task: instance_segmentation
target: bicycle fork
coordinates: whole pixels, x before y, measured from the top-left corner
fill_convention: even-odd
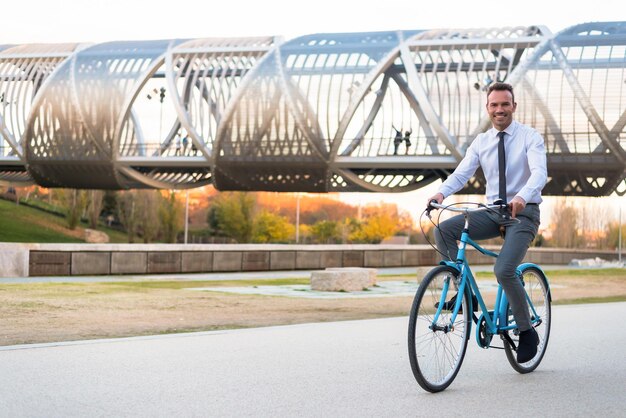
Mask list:
[[[454,324],[462,303],[463,296],[465,292],[465,288],[467,281],[462,279],[464,273],[461,265],[459,276],[459,283],[457,283],[457,296],[454,307],[452,309],[452,315],[449,324],[443,325],[445,326],[438,325],[438,321],[444,306],[450,287],[450,282],[454,280],[454,278],[451,274],[447,276],[443,283],[439,302],[437,306],[437,310],[430,326],[430,329],[434,331],[442,331],[445,333],[454,331]],[[471,313],[471,309],[469,306],[468,308]]]
[[[443,282],[442,289],[439,301],[437,305],[437,309],[431,324],[429,328],[434,331],[442,331],[445,333],[449,332],[454,331],[454,318],[458,310],[456,306],[453,312],[453,317],[449,324],[442,326],[437,324],[442,311],[443,307],[446,302],[446,298],[452,277],[449,274]],[[458,305],[460,301],[460,298],[457,298],[456,304]]]

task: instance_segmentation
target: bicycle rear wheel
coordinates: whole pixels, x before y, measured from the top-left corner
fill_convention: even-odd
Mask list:
[[[551,299],[548,281],[544,274],[540,269],[531,266],[523,270],[522,275],[525,290],[528,295],[541,322],[534,325],[536,331],[539,337],[539,343],[536,354],[530,361],[523,363],[518,363],[516,357],[516,353],[511,346],[508,341],[504,340],[504,346],[507,358],[512,367],[518,372],[522,374],[531,372],[537,368],[541,361],[546,351],[550,333],[551,321]],[[508,331],[508,335],[517,345],[519,341],[519,337],[515,331]],[[514,322],[513,315],[509,313],[509,321]],[[535,319],[532,309],[530,310],[531,320]]]
[[[421,387],[430,392],[438,392],[447,388],[455,378],[460,368],[465,355],[471,326],[471,315],[469,307],[469,297],[466,291],[462,297],[461,311],[455,319],[455,323],[451,325],[452,312],[443,309],[435,325],[433,321],[437,310],[435,306],[440,300],[444,282],[448,281],[450,285],[445,300],[449,300],[455,294],[456,290],[453,284],[458,281],[458,271],[448,266],[440,266],[430,271],[421,282],[414,299],[410,315],[408,335],[409,358],[414,376]]]

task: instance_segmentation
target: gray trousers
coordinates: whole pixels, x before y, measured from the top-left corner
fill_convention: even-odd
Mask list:
[[[525,331],[531,328],[530,316],[523,286],[515,275],[515,269],[522,261],[526,254],[527,250],[537,233],[540,221],[540,211],[538,205],[528,205],[517,217],[521,222],[504,221],[506,232],[504,242],[494,267],[494,272],[498,281],[502,286],[509,302],[515,319],[520,331]],[[441,223],[435,233],[435,239],[437,247],[449,260],[456,260],[457,252],[457,242],[460,238],[464,224],[464,215],[458,215]],[[470,215],[469,228],[469,235],[474,240],[482,240],[500,236],[499,226],[502,222],[497,214],[485,211],[481,211]]]

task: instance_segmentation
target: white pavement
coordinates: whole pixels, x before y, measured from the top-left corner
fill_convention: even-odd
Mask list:
[[[0,278],[0,284],[19,283],[49,283],[92,282],[109,282],[157,280],[213,281],[222,280],[245,280],[278,279],[310,278],[312,270],[291,270],[287,271],[266,271],[232,272],[188,273],[164,274],[150,274],[138,275],[134,274],[124,275],[73,276],[44,276]],[[421,267],[401,267],[377,268],[377,275],[407,275],[416,274],[418,270],[426,271],[436,266],[423,266]],[[493,271],[493,265],[471,265],[472,271]],[[577,267],[562,265],[547,265],[542,267],[545,271]]]
[[[529,416],[623,416],[626,409],[626,330],[620,320],[626,316],[626,303],[556,306],[553,312],[553,329],[547,353],[539,369],[529,375],[518,375],[509,365],[502,350],[479,350],[473,337],[462,369],[453,385],[443,393],[431,394],[422,391],[413,378],[407,355],[407,318],[354,321],[148,337],[5,347],[0,348],[0,417],[170,417],[174,416],[335,417],[412,417],[444,415],[510,417]]]

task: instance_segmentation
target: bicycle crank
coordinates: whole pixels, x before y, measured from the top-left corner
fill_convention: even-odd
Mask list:
[[[476,337],[478,345],[482,348],[489,348],[493,335],[487,331],[487,323],[485,318],[483,314],[481,314],[478,320],[477,324]]]

